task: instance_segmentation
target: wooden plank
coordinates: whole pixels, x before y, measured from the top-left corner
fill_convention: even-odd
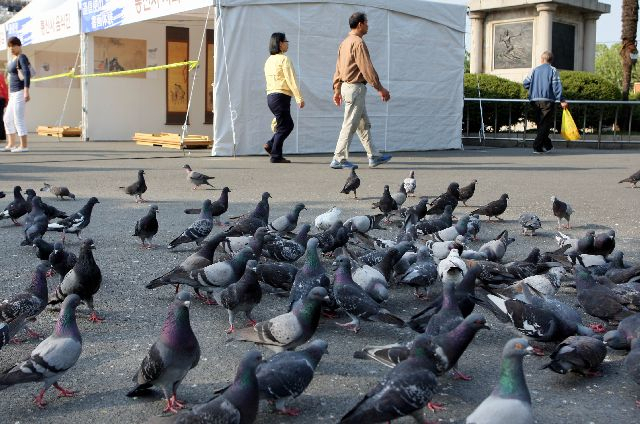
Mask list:
[[[37,134],[39,135],[65,137],[76,137],[81,136],[81,130],[79,127],[61,126],[63,127],[47,126],[37,126]]]
[[[138,133],[136,132],[132,138],[137,144],[144,145],[149,145],[177,149],[181,148],[180,138],[179,134],[173,133]],[[198,135],[189,135],[184,137],[184,146],[186,149],[193,148],[210,148],[212,145],[212,141],[208,136]]]

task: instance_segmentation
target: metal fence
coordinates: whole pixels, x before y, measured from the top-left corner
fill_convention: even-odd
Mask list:
[[[522,99],[506,99],[464,98],[463,129],[463,138],[472,139],[478,139],[483,145],[487,139],[516,141],[517,145],[535,139],[535,116],[529,101]],[[600,143],[610,141],[622,142],[640,141],[640,101],[608,101],[568,100],[570,110],[576,124],[579,128],[583,140],[597,142],[600,149]],[[559,136],[561,123],[562,110],[558,105],[555,109],[553,133]]]

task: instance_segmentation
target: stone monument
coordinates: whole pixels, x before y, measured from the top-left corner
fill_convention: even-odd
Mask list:
[[[595,71],[596,22],[602,13],[610,13],[610,5],[593,0],[469,0],[469,16],[471,20],[471,35],[470,68],[471,73],[484,73],[496,75],[515,81],[521,82],[531,69],[539,64],[541,53],[549,49],[554,55],[554,64],[558,69],[567,70]]]

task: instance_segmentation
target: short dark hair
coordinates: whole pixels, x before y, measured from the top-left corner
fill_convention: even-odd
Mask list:
[[[355,29],[358,25],[359,23],[363,23],[367,21],[367,17],[365,13],[361,12],[354,12],[349,19],[349,25],[351,29]]]
[[[286,37],[284,33],[276,32],[271,35],[269,46],[269,51],[271,55],[273,55],[281,53],[280,44],[282,42],[286,41]]]
[[[22,46],[22,44],[19,38],[14,36],[10,37],[9,37],[7,41],[7,45],[8,47],[15,46]]]

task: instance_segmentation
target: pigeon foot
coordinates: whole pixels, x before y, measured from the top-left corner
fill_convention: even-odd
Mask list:
[[[235,330],[233,325],[231,325],[226,331],[225,329],[225,333],[228,334],[233,333]]]
[[[26,330],[28,335],[32,338],[38,339],[43,337],[44,336],[35,331],[28,328]]]
[[[349,323],[337,323],[335,324],[341,327],[342,327],[354,332],[354,333],[358,333],[360,329],[357,325],[352,322],[347,322]]]
[[[444,407],[444,404],[436,402],[428,402],[427,404],[427,408],[433,412],[436,412],[446,410],[446,407]]]
[[[41,389],[37,396],[35,397],[33,401],[40,409],[44,409],[46,407],[47,403],[43,398],[44,398],[45,390]]]
[[[62,387],[57,383],[52,384],[58,391],[58,397],[71,397],[75,396],[76,392],[71,390],[66,389]]]
[[[252,319],[249,319],[247,322],[249,326],[255,327],[255,326],[257,323],[258,322]]]
[[[455,368],[453,370],[453,378],[456,380],[470,381],[474,378],[472,376],[464,374]]]
[[[321,312],[322,316],[328,319],[334,319],[338,316],[337,315],[336,313],[323,310]]]
[[[589,327],[590,328],[596,333],[601,334],[606,332],[606,327],[601,324],[590,324]]]
[[[99,317],[95,311],[92,311],[89,317],[89,321],[96,323],[100,323],[104,321],[104,318]]]
[[[52,277],[56,273],[54,269],[49,269],[46,274],[46,276],[47,278]]]

